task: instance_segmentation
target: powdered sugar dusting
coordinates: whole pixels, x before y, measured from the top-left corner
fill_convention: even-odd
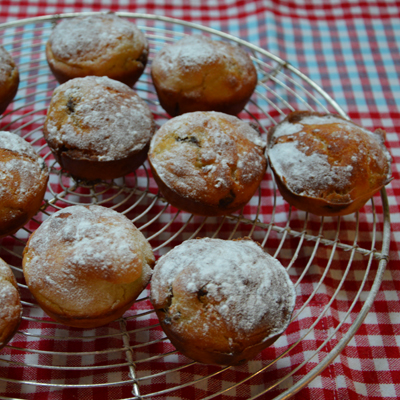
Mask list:
[[[113,309],[119,302],[128,301],[133,285],[147,284],[152,272],[151,267],[155,259],[150,246],[142,234],[129,219],[113,210],[100,206],[92,205],[90,206],[72,206],[55,213],[45,221],[31,237],[24,252],[24,275],[30,290],[39,293],[41,297],[57,303],[56,307],[87,316],[88,309],[104,313],[104,309]],[[128,298],[124,299],[126,290]]]
[[[16,134],[4,131],[0,131],[0,149],[6,150],[0,158],[0,201],[3,200],[11,194],[15,196],[15,202],[22,204],[29,198],[32,192],[37,190],[37,184],[47,177],[48,171],[43,159],[37,154],[32,146],[22,138]],[[8,150],[13,153],[9,154]]]
[[[167,79],[169,85],[175,85],[179,86],[184,85],[188,88],[192,87],[193,91],[191,95],[195,97],[200,95],[195,91],[198,84],[203,84],[208,78],[206,73],[196,77],[193,75],[200,71],[207,70],[210,65],[221,71],[221,76],[231,76],[233,71],[237,71],[232,75],[241,74],[241,79],[234,79],[234,84],[239,88],[245,83],[254,80],[254,72],[248,68],[254,68],[249,57],[245,51],[239,47],[220,40],[213,40],[207,37],[198,35],[189,35],[175,42],[166,45],[155,55],[152,65],[152,71],[154,71]],[[158,84],[163,85],[162,79]],[[210,78],[212,83],[215,78]]]
[[[22,138],[16,134],[10,132],[4,131],[0,131],[0,147],[4,149],[10,150],[21,154],[33,159],[39,159],[37,154],[31,145]]]
[[[213,307],[209,309],[211,322],[213,318],[222,318],[230,329],[243,334],[250,332],[255,328],[265,325],[271,327],[270,336],[274,335],[286,328],[295,303],[295,290],[287,273],[280,263],[261,249],[257,244],[250,240],[234,241],[204,238],[204,239],[189,240],[178,246],[159,259],[154,271],[151,294],[153,303],[162,304],[170,294],[180,275],[185,271],[191,271],[185,274],[184,290],[189,293],[196,293],[201,290],[206,293]]]
[[[341,118],[334,115],[328,115],[330,114],[326,115],[309,115],[302,117],[301,122],[302,123],[306,125],[322,125],[334,123],[342,124],[346,124],[348,122]]]
[[[350,182],[351,172],[353,168],[351,165],[343,166],[331,166],[328,161],[328,157],[324,154],[314,153],[307,155],[299,149],[299,144],[296,140],[291,142],[275,144],[269,152],[270,160],[276,172],[289,184],[292,191],[299,195],[318,196],[320,192],[325,190],[333,185],[340,190],[346,187]],[[304,183],[307,179],[307,184]]]
[[[303,114],[299,113],[299,118],[285,120],[272,129],[269,140],[268,157],[274,171],[291,191],[297,195],[315,197],[333,196],[334,193],[338,193],[341,202],[351,201],[350,193],[353,188],[353,176],[360,174],[367,176],[368,172],[361,168],[368,168],[373,161],[377,166],[376,176],[379,177],[380,172],[388,171],[387,179],[390,179],[390,168],[386,164],[390,159],[390,155],[381,143],[383,138],[351,122],[334,115]],[[352,149],[358,149],[355,153]]]
[[[96,271],[100,279],[115,279],[119,274],[128,276],[132,273],[131,269],[138,269],[138,273],[133,272],[136,277],[140,273],[141,263],[139,255],[141,254],[140,245],[132,231],[136,229],[128,219],[112,210],[98,206],[73,206],[55,213],[40,226],[29,242],[29,247],[36,255],[30,262],[30,271],[38,271],[31,278],[31,283],[42,279],[47,275],[50,279],[59,280],[60,276],[66,276],[76,280],[81,275],[85,276],[88,272],[86,268],[92,268]],[[65,243],[65,246],[60,246],[57,251],[60,258],[64,260],[63,265],[54,267],[52,258],[47,259],[52,253],[56,243]]]
[[[174,43],[166,45],[156,56],[153,62],[153,65],[163,69],[167,72],[176,70],[178,64],[185,68],[199,70],[202,65],[211,64],[217,61],[220,55],[212,41],[210,39],[200,36],[193,35],[185,37]],[[225,48],[222,46],[217,48],[223,53]]]
[[[16,288],[8,281],[2,281],[0,278],[0,325],[5,324],[15,319],[15,316],[20,313],[20,306],[18,300],[18,294]]]
[[[1,347],[2,329],[5,328],[9,328],[9,323],[16,323],[15,319],[20,315],[21,311],[21,306],[18,292],[14,284],[16,285],[14,277],[12,272],[9,266],[0,258],[0,345]]]
[[[82,61],[95,62],[96,58],[101,57],[105,48],[116,48],[119,46],[122,36],[132,41],[137,35],[144,40],[144,36],[136,26],[127,20],[120,18],[113,14],[103,14],[94,16],[84,16],[71,19],[65,19],[60,22],[53,31],[49,39],[53,53],[58,59],[65,60],[69,60],[73,59],[77,62]]]
[[[54,92],[46,120],[47,140],[51,141],[53,145],[59,148],[64,145],[72,149],[76,148],[82,151],[90,151],[92,157],[96,157],[100,161],[118,160],[125,157],[133,152],[140,151],[148,144],[155,129],[154,119],[146,103],[129,87],[107,77],[90,77],[78,78],[69,81],[58,87]],[[65,109],[62,113],[64,119],[59,120],[60,106],[64,105]],[[72,105],[73,111],[67,112],[68,104]]]
[[[11,272],[10,268],[1,258],[0,261],[0,277],[6,277],[8,280],[8,276],[10,276]]]
[[[165,183],[183,191],[191,192],[195,196],[200,196],[207,186],[209,180],[213,183],[216,188],[230,188],[232,184],[232,171],[240,168],[243,173],[242,178],[243,182],[251,182],[262,172],[264,163],[263,151],[265,144],[257,132],[246,123],[233,116],[217,112],[195,112],[181,115],[170,120],[162,126],[152,139],[150,147],[150,155],[152,164],[160,177]],[[257,147],[248,146],[245,152],[239,143],[244,139]],[[194,141],[198,145],[188,146],[190,140]],[[171,144],[167,146],[163,145],[170,140]]]
[[[274,132],[274,137],[275,139],[280,136],[292,135],[298,133],[302,131],[304,127],[301,123],[291,123],[286,121],[282,121],[277,127]]]

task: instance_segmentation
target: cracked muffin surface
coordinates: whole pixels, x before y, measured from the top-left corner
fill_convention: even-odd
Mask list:
[[[99,179],[112,179],[128,174],[140,166],[146,158],[150,140],[155,130],[155,124],[151,111],[145,102],[132,89],[120,82],[104,77],[92,77],[77,78],[67,82],[55,89],[48,110],[43,130],[44,136],[56,159],[63,168],[71,173],[75,178],[92,180]]]
[[[87,16],[81,16],[63,20],[54,28],[46,45],[46,56],[49,66],[59,83],[63,83],[70,79],[88,76],[105,76],[122,82],[132,87],[144,71],[148,59],[149,47],[146,37],[133,23],[112,13]]]
[[[28,288],[44,311],[55,320],[70,326],[89,328],[103,325],[120,317],[127,310],[149,282],[155,259],[150,245],[142,234],[129,219],[113,210],[100,206],[99,205],[67,207],[51,215],[30,237],[23,254],[23,271]]]
[[[48,168],[44,161],[35,151],[32,145],[16,134],[5,131],[0,131],[0,237],[14,233],[28,222],[40,209],[46,191],[49,174]]]
[[[268,158],[281,194],[289,203],[302,210],[325,216],[345,215],[356,211],[362,207],[368,199],[391,180],[391,157],[384,145],[385,133],[381,128],[371,132],[338,115],[317,113],[308,111],[296,111],[289,114],[282,122],[270,129],[268,136]]]
[[[266,167],[266,160],[264,154],[265,144],[261,138],[259,133],[248,124],[233,116],[222,113],[210,111],[187,113],[170,120],[163,125],[152,138],[149,153],[149,160],[153,175],[164,197],[175,207],[198,215],[224,215],[237,210],[245,205],[255,193],[264,175]]]
[[[244,107],[250,98],[257,84],[257,72],[248,54],[241,48],[220,40],[213,40],[207,37],[198,35],[191,35],[167,45],[156,54],[152,63],[151,73],[153,82],[161,105],[172,117],[188,112],[201,111],[218,111],[234,115],[238,114]]]
[[[239,364],[252,358],[275,341],[288,326],[295,304],[295,290],[290,278],[280,262],[269,255],[256,243],[249,239],[227,240],[203,238],[186,241],[173,249],[157,261],[151,283],[151,301],[160,320],[161,326],[175,347],[188,357],[203,363],[229,365]]]

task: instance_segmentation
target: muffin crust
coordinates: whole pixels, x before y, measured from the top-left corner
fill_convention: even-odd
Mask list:
[[[245,205],[255,193],[264,175],[266,167],[266,160],[264,156],[264,149],[265,145],[258,132],[248,124],[231,115],[215,112],[194,112],[173,118],[163,125],[156,133],[152,139],[149,153],[149,160],[153,175],[163,195],[173,206],[191,213],[202,215],[225,215],[237,210]]]
[[[111,13],[86,16],[82,16],[71,19],[64,19],[54,29],[46,46],[46,55],[49,66],[59,83],[63,83],[70,79],[88,76],[106,76],[124,83],[132,87],[142,74],[147,62],[149,49],[147,40],[144,34],[132,23]]]
[[[385,132],[379,128],[373,133],[337,115],[319,113],[304,111],[298,111],[290,114],[279,124],[272,128],[269,133],[268,144],[268,156],[271,168],[274,173],[278,187],[283,197],[291,204],[299,209],[323,216],[333,216],[349,214],[358,210],[378,191],[391,180],[390,156],[384,145]]]
[[[186,37],[174,43],[165,46],[155,57],[152,63],[151,73],[153,81],[161,106],[173,117],[184,113],[198,111],[218,111],[234,115],[239,114],[250,98],[257,84],[257,72],[248,54],[241,48],[222,41],[218,41],[202,36],[195,35]]]

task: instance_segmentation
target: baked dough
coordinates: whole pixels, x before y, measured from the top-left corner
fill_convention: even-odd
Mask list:
[[[172,117],[188,112],[201,111],[218,111],[234,115],[240,113],[250,98],[257,84],[257,72],[248,54],[241,48],[222,41],[213,40],[204,36],[195,35],[187,36],[176,42],[167,45],[154,57],[151,70],[152,79],[161,105]]]
[[[80,16],[75,18],[62,20],[54,29],[51,34],[46,46],[46,56],[50,68],[59,83],[63,83],[70,79],[88,76],[107,76],[113,79],[118,80],[132,87],[144,71],[147,62],[149,49],[147,40],[144,34],[132,23],[111,13],[86,16]]]
[[[40,209],[46,191],[49,174],[48,169],[44,161],[35,151],[32,145],[16,134],[5,131],[0,131],[0,237],[14,233],[28,222]]]
[[[89,77],[72,79],[56,88],[51,99],[43,129],[44,136],[58,163],[76,179],[96,180],[114,179],[125,175],[135,170],[146,160],[150,141],[156,127],[152,114],[148,106],[132,89],[118,81],[103,77]]]
[[[66,325],[85,328],[92,328],[106,324],[122,316],[130,307],[149,282],[155,260],[151,247],[143,235],[128,218],[111,209],[96,205],[86,206],[70,206],[53,214],[31,235],[23,253],[23,271],[28,288],[44,311],[55,320]]]
[[[208,364],[231,365],[240,364],[255,357],[259,352],[273,343],[288,327],[295,304],[295,289],[288,274],[280,262],[269,255],[257,244],[250,239],[234,240],[227,240],[203,238],[185,241],[160,258],[155,267],[151,285],[151,301],[155,309],[162,328],[174,346],[183,354],[196,361]]]
[[[349,214],[358,210],[377,192],[391,180],[391,157],[384,145],[385,132],[379,128],[373,133],[337,115],[303,111],[297,111],[289,114],[281,123],[270,129],[268,137],[268,156],[270,165],[280,192],[287,202],[299,209],[321,216],[336,216]]]
[[[18,329],[21,320],[22,312],[22,307],[19,292],[15,278],[9,266],[0,258],[0,349],[6,345]]]
[[[19,84],[19,72],[17,67],[13,59],[9,53],[3,48],[5,47],[0,46],[0,114],[2,114],[7,108],[14,98],[17,92]]]
[[[234,116],[222,113],[210,111],[187,113],[172,119],[161,126],[152,139],[149,152],[149,160],[153,176],[166,200],[179,209],[195,214],[208,216],[229,214],[241,208],[252,198],[264,175],[266,167],[266,160],[264,154],[265,145],[258,132],[247,123]]]

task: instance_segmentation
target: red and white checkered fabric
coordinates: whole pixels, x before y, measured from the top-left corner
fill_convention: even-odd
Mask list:
[[[59,13],[99,11],[134,12],[167,16],[201,24],[239,37],[269,51],[292,64],[324,89],[355,122],[371,130],[382,127],[387,131],[387,145],[393,157],[393,180],[387,187],[391,224],[390,260],[377,296],[363,324],[342,352],[324,371],[294,395],[294,399],[400,399],[400,204],[400,3],[394,2],[372,1],[273,0],[169,1],[88,1],[59,0],[37,1],[8,0],[0,2],[0,22]],[[127,327],[130,342],[139,346],[133,350],[142,396],[199,379],[198,383],[153,398],[178,399],[200,399],[229,388],[237,382],[246,381],[217,397],[223,399],[248,399],[256,396],[276,381],[276,386],[260,397],[271,400],[293,386],[329,354],[340,339],[340,332],[324,345],[324,341],[351,306],[358,287],[352,286],[368,264],[368,255],[356,254],[342,290],[309,335],[302,337],[329,300],[348,264],[348,256],[343,252],[330,261],[330,271],[322,289],[306,307],[300,318],[294,320],[281,340],[246,365],[225,371],[213,366],[192,365],[165,377],[162,368],[178,368],[189,362],[166,341],[156,341],[164,336],[159,329],[145,329],[157,322],[154,314],[145,314],[150,307],[147,299],[136,304],[129,314]],[[82,340],[82,332],[58,325],[35,322],[36,318],[51,321],[37,307],[24,307],[24,319],[20,331],[9,346],[0,351],[0,367],[0,398],[59,399],[133,399],[132,386],[118,383],[131,379],[128,368],[112,369],[100,368],[94,373],[95,366],[126,364],[126,353],[118,350],[125,346],[124,335],[112,335],[121,331],[119,323],[83,333],[88,339]],[[296,310],[300,309],[318,283],[329,258],[329,252],[320,246],[307,276],[297,288],[298,296]],[[360,215],[359,245],[366,248],[371,245],[370,232],[373,223],[368,216],[372,206],[368,205]],[[267,223],[272,205],[270,179],[260,186],[263,199],[261,221]],[[307,243],[299,254],[294,267],[294,275],[298,277],[312,255],[314,243]],[[180,226],[186,215],[181,213],[152,244],[156,248]],[[353,242],[354,221],[343,219],[340,242],[344,244]],[[300,344],[265,371],[247,380],[248,376],[264,367],[301,338]],[[284,229],[288,206],[278,199],[275,223]],[[0,240],[0,245],[20,254],[24,245],[5,238]],[[286,242],[278,255],[285,265],[287,246],[296,248],[299,239],[293,238]],[[153,229],[157,230],[175,216],[175,210],[168,210]],[[361,310],[358,302],[344,324],[344,333]],[[279,247],[280,239],[273,231],[267,249],[273,252]],[[378,263],[371,263],[371,272],[364,286],[370,290]],[[59,389],[56,384],[89,385],[88,388]],[[336,222],[327,220],[323,232],[336,232]],[[309,223],[317,236],[320,220],[311,216]],[[219,225],[210,220],[202,232],[212,232]],[[232,225],[224,225],[219,236],[229,236]],[[86,358],[62,355],[74,352],[89,352]],[[382,213],[382,203],[377,195],[374,203],[378,214]],[[194,233],[199,221],[196,217],[188,223]],[[83,360],[94,370],[77,370]],[[253,214],[257,204],[252,202],[246,209],[249,215]],[[12,265],[14,254],[0,252]],[[216,376],[204,383],[201,378],[213,372]],[[140,185],[145,173],[139,169],[137,178]],[[44,368],[25,368],[24,364],[48,366]],[[173,352],[160,361],[157,355]],[[315,357],[302,366],[302,362],[315,353]],[[378,217],[377,230],[382,229],[382,220]],[[115,385],[91,386],[112,381]],[[91,342],[92,335],[105,337]],[[280,382],[290,371],[294,371],[292,376]],[[138,345],[150,341],[145,350]],[[65,373],[65,367],[72,367],[72,373]],[[52,182],[60,192],[60,182]],[[44,382],[43,387],[28,382]],[[103,353],[104,348],[117,350]],[[49,94],[56,83],[47,88]],[[157,189],[153,186],[148,189],[155,193]],[[141,379],[152,374],[152,379]],[[263,235],[256,230],[255,237]],[[381,240],[378,234],[376,248]],[[37,227],[32,221],[30,229]]]

